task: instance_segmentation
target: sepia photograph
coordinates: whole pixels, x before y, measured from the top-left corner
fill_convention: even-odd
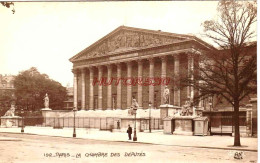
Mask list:
[[[145,162],[183,163],[234,162],[258,163],[257,108],[257,0],[183,1],[33,1],[0,1],[0,17],[1,21],[0,34],[0,163],[29,163],[116,162],[120,163]]]

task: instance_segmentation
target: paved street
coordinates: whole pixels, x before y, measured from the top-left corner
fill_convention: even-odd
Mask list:
[[[157,145],[128,142],[119,142],[96,140],[73,138],[55,137],[35,135],[8,133],[0,133],[0,143],[0,153],[1,163],[22,162],[73,162],[139,162],[215,162],[256,162],[257,158],[257,152],[249,151],[243,151],[243,160],[238,160],[233,157],[235,150],[212,149],[208,148],[185,147],[166,145]]]
[[[232,147],[234,141],[234,137],[228,136],[193,136],[175,135],[171,135],[163,134],[163,131],[159,130],[152,130],[153,133],[145,132],[138,132],[137,135],[138,139],[138,143],[154,144],[159,145],[169,145],[187,147],[213,148],[218,149],[228,149],[232,150],[236,149],[243,150],[257,151],[257,138],[247,137],[241,137],[241,141],[242,147]],[[87,139],[102,140],[112,141],[119,142],[128,142],[127,135],[125,129],[120,132],[113,132],[96,130],[96,129],[77,128],[76,130],[77,138]],[[24,132],[24,133],[29,134],[33,134],[51,136],[67,137],[72,138],[73,128],[54,129],[51,127],[36,127],[26,126]],[[0,133],[21,133],[21,128],[14,127],[12,128],[8,128],[0,127]]]

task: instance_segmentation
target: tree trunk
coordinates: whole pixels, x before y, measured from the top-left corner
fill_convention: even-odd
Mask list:
[[[240,141],[240,136],[239,121],[239,102],[238,100],[236,101],[235,99],[234,104],[234,121],[235,131],[234,142],[234,146],[241,146]]]

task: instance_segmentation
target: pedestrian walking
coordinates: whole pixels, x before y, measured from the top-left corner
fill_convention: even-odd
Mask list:
[[[128,125],[127,133],[128,133],[129,140],[131,140],[132,129],[130,125]]]
[[[118,119],[117,124],[117,129],[120,129],[120,123]]]

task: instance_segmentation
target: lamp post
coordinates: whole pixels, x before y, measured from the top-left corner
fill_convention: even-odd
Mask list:
[[[153,102],[149,101],[149,131],[151,134],[151,109],[152,103]]]
[[[138,108],[134,108],[135,121],[134,124],[134,134],[133,141],[137,141],[136,127],[136,117],[137,111],[136,113],[137,109]]]
[[[73,137],[76,137],[76,133],[75,120],[75,116],[77,109],[76,107],[73,108],[74,116],[74,122],[73,133]]]
[[[24,112],[22,108],[21,110],[22,120],[21,133],[24,133]]]
[[[131,108],[131,114],[133,115],[134,114],[135,115],[134,124],[134,134],[133,141],[137,141],[136,126],[136,118],[137,110],[139,106],[137,102],[136,103],[136,99],[133,98],[133,100]]]

